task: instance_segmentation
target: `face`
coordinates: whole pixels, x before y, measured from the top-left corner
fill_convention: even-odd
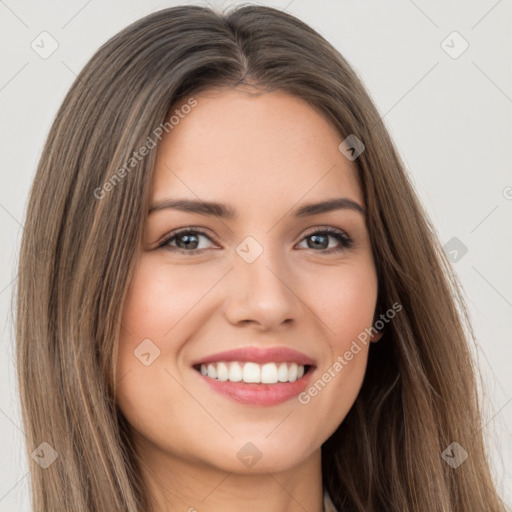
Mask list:
[[[377,296],[377,280],[364,213],[364,205],[355,167],[337,148],[344,138],[308,103],[282,92],[254,94],[231,89],[221,89],[194,95],[197,105],[184,115],[159,145],[151,198],[152,211],[148,214],[143,242],[124,309],[118,359],[117,399],[144,457],[166,464],[180,461],[212,467],[228,472],[279,471],[289,469],[312,457],[343,420],[355,400],[363,380],[369,344],[357,339],[372,323]],[[342,198],[336,209],[309,208],[304,206]],[[224,204],[207,208],[203,203]]]

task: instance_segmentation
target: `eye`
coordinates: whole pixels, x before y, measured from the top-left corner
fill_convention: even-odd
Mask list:
[[[190,255],[204,250],[209,248],[208,242],[201,243],[201,238],[212,242],[212,239],[202,230],[187,228],[170,234],[160,243],[158,247],[169,251],[185,253]],[[353,243],[352,239],[343,231],[332,228],[321,228],[305,236],[302,241],[311,241],[307,243],[307,249],[315,249],[315,252],[320,252],[326,254],[340,252],[351,247]],[[329,247],[330,238],[337,241],[338,245],[333,247]]]
[[[328,254],[342,251],[352,247],[353,243],[352,239],[345,233],[343,231],[332,228],[322,228],[324,229],[317,230],[307,235],[303,240],[304,241],[311,240],[311,243],[307,243],[307,248],[320,249],[316,252],[320,252]],[[339,246],[329,247],[329,238],[334,239],[339,242]]]
[[[163,249],[185,253],[193,253],[196,251],[200,251],[208,248],[208,244],[201,244],[200,238],[204,238],[211,241],[210,237],[202,231],[194,229],[186,229],[173,233],[162,241],[158,247]]]

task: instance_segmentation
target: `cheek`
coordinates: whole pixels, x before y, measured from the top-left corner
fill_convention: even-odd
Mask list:
[[[322,321],[326,337],[333,352],[337,353],[344,352],[353,340],[367,328],[371,327],[377,299],[377,283],[375,271],[372,264],[359,264],[347,265],[336,269],[332,272],[322,274],[320,273],[315,276],[315,285],[308,294],[311,306]]]
[[[184,271],[178,267],[172,269],[168,266],[156,263],[149,258],[143,259],[139,262],[129,288],[122,317],[122,328],[118,346],[116,400],[121,410],[136,434],[152,441],[157,445],[166,446],[169,429],[181,424],[175,412],[190,410],[200,417],[202,411],[194,410],[194,403],[178,383],[181,379],[175,363],[181,347],[186,341],[189,328],[187,314],[204,294],[204,276]],[[186,427],[176,429],[178,433],[187,433]],[[176,434],[182,444],[186,445],[186,438],[182,439]],[[148,361],[142,356],[149,352]]]
[[[128,332],[141,338],[150,337],[161,339],[167,336],[173,336],[169,333],[191,309],[200,302],[204,295],[218,280],[218,276],[202,271],[199,264],[192,272],[180,266],[171,266],[156,262],[150,258],[145,258],[139,264],[129,290],[123,316],[123,325]]]
[[[139,262],[133,279],[129,288],[122,317],[122,325],[117,358],[118,399],[126,405],[127,410],[143,408],[149,405],[148,397],[153,397],[156,389],[168,389],[173,381],[163,369],[171,365],[179,353],[182,340],[186,340],[186,333],[182,332],[187,320],[181,321],[201,298],[200,287],[194,280],[200,281],[200,276],[188,275],[178,269],[171,270],[163,265],[157,266],[148,258]]]
[[[315,313],[321,318],[329,353],[323,361],[309,387],[299,398],[299,402],[311,411],[310,416],[323,417],[327,420],[320,426],[322,433],[318,436],[327,437],[333,433],[346,415],[356,399],[364,378],[370,344],[368,331],[372,323],[377,297],[377,281],[373,264],[363,265],[358,264],[341,267],[328,275],[318,275],[313,291],[310,295],[311,306],[315,308]]]

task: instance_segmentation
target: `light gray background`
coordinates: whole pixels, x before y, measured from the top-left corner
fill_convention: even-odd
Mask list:
[[[498,483],[508,502],[512,501],[512,403],[511,339],[512,323],[512,232],[511,113],[512,109],[511,0],[453,1],[402,0],[390,1],[328,1],[284,0],[260,3],[282,8],[310,24],[339,49],[361,76],[383,117],[411,174],[418,193],[434,223],[443,245],[456,236],[469,250],[454,266],[465,289],[479,343],[478,358],[485,383],[485,431]],[[0,511],[30,511],[27,466],[14,370],[14,340],[11,316],[11,295],[17,274],[16,263],[28,193],[45,138],[62,99],[78,73],[99,46],[126,25],[158,9],[191,2],[68,0],[53,1],[0,0],[0,43],[4,53],[0,66],[1,142],[0,221],[1,225],[0,280],[1,333],[0,386]],[[455,60],[440,45],[455,30],[470,44],[467,50]],[[45,60],[30,47],[45,30],[58,42],[58,49]],[[447,40],[453,54],[463,47],[453,36]],[[223,7],[236,2],[211,2]]]

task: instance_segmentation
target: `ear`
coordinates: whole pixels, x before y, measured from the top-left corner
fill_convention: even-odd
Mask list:
[[[370,338],[370,342],[375,342],[379,341],[382,337],[383,336],[383,332],[379,332],[376,334],[372,334]]]

